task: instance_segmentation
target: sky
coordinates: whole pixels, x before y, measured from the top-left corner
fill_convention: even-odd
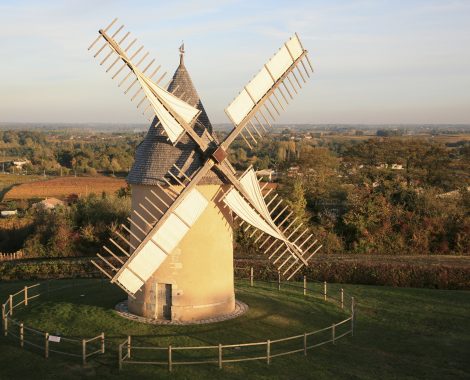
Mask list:
[[[437,0],[279,1],[204,0],[188,1],[118,1],[96,0],[65,1],[45,0],[40,1],[0,0],[0,122],[109,123],[143,123],[147,122],[87,49],[100,28],[104,28],[115,16],[139,40],[168,74],[169,80],[179,61],[178,48],[183,40],[186,48],[185,63],[212,123],[228,123],[224,109],[263,65],[294,32],[298,33],[313,63],[315,73],[277,121],[284,123],[363,123],[367,124],[448,123],[470,123],[470,0]]]

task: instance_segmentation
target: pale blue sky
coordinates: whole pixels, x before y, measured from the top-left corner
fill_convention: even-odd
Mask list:
[[[211,119],[215,123],[228,122],[223,110],[244,85],[294,32],[298,32],[311,57],[316,73],[288,108],[279,121],[297,123],[470,123],[470,1],[419,0],[401,1],[370,0],[358,1],[240,1],[234,0],[154,1],[16,1],[0,0],[0,121],[41,122],[147,122],[86,49],[99,30],[117,16],[171,75],[178,64],[178,47],[184,39],[187,52],[185,62]]]

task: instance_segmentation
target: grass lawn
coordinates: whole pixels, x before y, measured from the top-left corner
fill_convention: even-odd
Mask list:
[[[75,287],[33,300],[27,309],[15,309],[15,318],[24,321],[26,325],[69,336],[92,336],[104,330],[107,338],[107,353],[91,360],[87,367],[82,368],[78,359],[61,357],[52,353],[48,360],[43,359],[41,353],[19,348],[18,343],[8,338],[0,337],[0,379],[79,379],[96,377],[102,379],[153,379],[157,378],[196,379],[216,378],[227,379],[410,379],[427,379],[470,378],[470,292],[378,287],[372,286],[344,285],[346,294],[355,296],[357,301],[357,316],[355,336],[344,338],[335,345],[329,344],[309,351],[307,357],[297,354],[275,358],[268,367],[264,361],[225,364],[222,371],[214,365],[186,366],[175,367],[171,374],[161,367],[127,365],[120,373],[117,368],[116,342],[122,342],[127,334],[135,336],[134,341],[164,346],[170,342],[174,345],[199,345],[256,341],[283,337],[317,329],[345,318],[345,314],[335,306],[318,297],[305,299],[298,291],[283,290],[279,293],[268,285],[251,289],[244,280],[237,284],[237,297],[251,306],[248,313],[234,320],[209,325],[191,326],[150,326],[123,319],[110,310],[123,296],[119,289],[96,280],[75,280]],[[0,300],[5,300],[8,294],[19,289],[24,283],[0,283]],[[331,284],[328,291],[336,296],[340,285]],[[314,288],[319,294],[320,286],[315,284]]]

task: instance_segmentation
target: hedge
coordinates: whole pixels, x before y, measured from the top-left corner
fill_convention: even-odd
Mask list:
[[[334,258],[323,257],[308,268],[298,272],[296,279],[299,280],[304,275],[313,280],[340,283],[379,285],[398,287],[409,287],[470,290],[470,265],[454,265],[446,261],[442,263],[427,264],[419,261],[415,263],[411,260],[404,262],[389,260],[338,260]],[[0,262],[0,277],[1,281],[24,280],[34,280],[68,278],[102,277],[101,273],[96,269],[88,258],[39,259],[21,260]],[[250,267],[253,267],[255,279],[270,280],[277,281],[277,273],[274,267],[264,259],[236,259],[234,263],[236,278],[249,278]]]

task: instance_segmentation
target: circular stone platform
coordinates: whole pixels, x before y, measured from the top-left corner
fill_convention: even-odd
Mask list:
[[[249,309],[248,305],[238,300],[235,300],[235,308],[233,312],[227,314],[221,315],[216,317],[193,321],[183,321],[164,320],[147,318],[133,314],[128,311],[128,301],[126,300],[119,303],[114,307],[118,315],[125,318],[135,321],[143,323],[158,325],[195,325],[206,324],[224,321],[236,318],[246,313]]]

